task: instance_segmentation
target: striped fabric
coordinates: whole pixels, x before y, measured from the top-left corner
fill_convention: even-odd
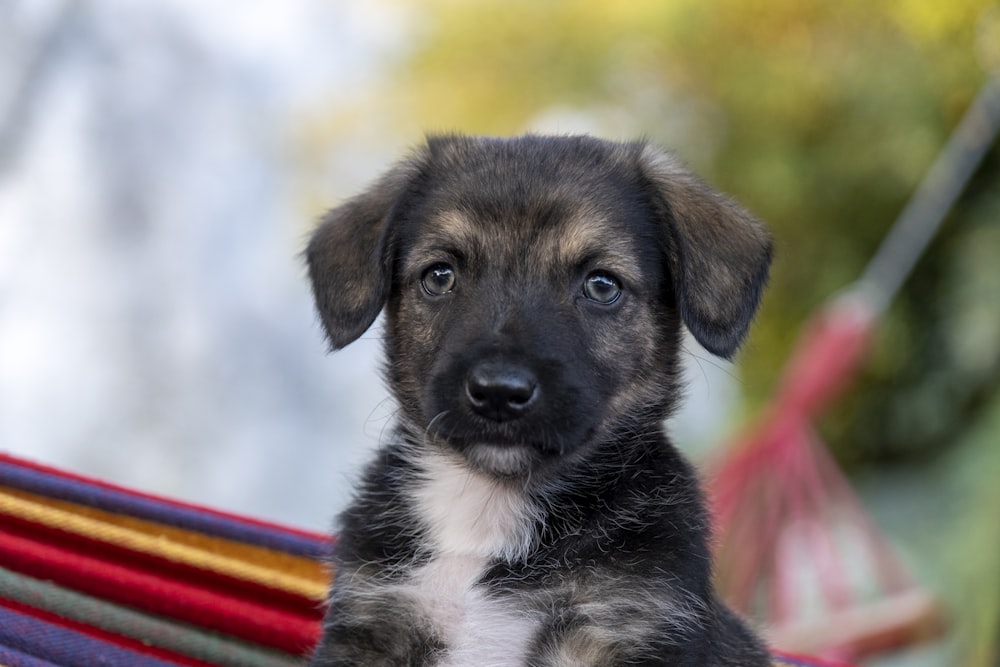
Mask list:
[[[332,543],[324,536],[148,495],[0,454],[0,667],[210,667],[299,667],[318,638],[322,604],[331,576],[322,562]],[[777,654],[774,665],[809,667],[823,663]]]

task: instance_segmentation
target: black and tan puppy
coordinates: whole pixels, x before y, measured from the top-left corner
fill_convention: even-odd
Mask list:
[[[307,258],[318,310],[333,349],[357,339],[385,309],[386,376],[399,406],[398,423],[371,463],[349,508],[341,515],[334,561],[336,578],[313,666],[575,667],[624,665],[753,666],[770,664],[761,643],[717,598],[711,583],[707,517],[695,474],[664,435],[663,422],[679,399],[678,356],[682,322],[709,351],[730,358],[746,333],[768,274],[771,240],[762,226],[735,203],[709,188],[660,150],[643,142],[613,143],[587,137],[526,136],[510,139],[439,136],[393,167],[373,187],[328,213],[309,244]]]

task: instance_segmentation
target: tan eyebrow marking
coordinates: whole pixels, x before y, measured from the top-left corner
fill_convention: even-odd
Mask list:
[[[603,215],[588,211],[582,211],[567,220],[550,233],[546,234],[537,251],[550,262],[555,262],[563,266],[574,267],[590,260],[596,260],[603,268],[619,274],[625,279],[638,280],[640,272],[632,239],[628,235],[616,231]]]

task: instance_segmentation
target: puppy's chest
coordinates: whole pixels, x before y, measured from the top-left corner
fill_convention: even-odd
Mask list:
[[[518,604],[513,599],[491,595],[489,590],[479,582],[487,563],[483,558],[452,554],[439,556],[416,571],[411,581],[410,593],[447,648],[447,652],[437,667],[511,667],[523,665],[530,643],[537,631],[539,620],[535,612]]]
[[[530,644],[540,623],[537,612],[513,595],[499,595],[481,582],[485,570],[495,558],[514,557],[524,553],[532,545],[537,524],[532,507],[519,492],[498,485],[446,460],[433,460],[426,480],[417,490],[413,500],[426,530],[433,557],[412,574],[411,594],[448,648],[441,667],[510,667],[523,664]]]

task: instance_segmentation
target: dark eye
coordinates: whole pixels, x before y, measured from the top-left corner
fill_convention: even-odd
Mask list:
[[[443,263],[432,265],[432,266],[425,270],[421,278],[421,284],[426,293],[433,296],[439,296],[450,292],[454,289],[456,281],[455,273],[452,267]]]
[[[622,292],[621,286],[618,280],[611,275],[603,271],[596,271],[589,274],[585,279],[583,286],[584,295],[589,299],[596,302],[607,305],[615,302],[620,296]]]

